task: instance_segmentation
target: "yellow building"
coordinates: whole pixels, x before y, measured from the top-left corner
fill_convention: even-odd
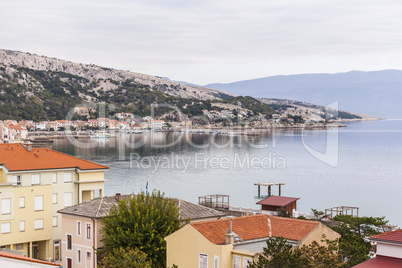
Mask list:
[[[103,195],[104,189],[104,172],[108,167],[47,149],[32,149],[30,145],[25,146],[21,144],[0,144],[0,248],[5,248],[26,253],[30,257],[51,261],[57,261],[61,259],[60,250],[62,237],[61,218],[57,211],[65,207],[71,206]]]
[[[340,235],[321,223],[316,221],[301,220],[290,218],[284,218],[260,214],[249,216],[197,222],[193,222],[165,238],[167,245],[167,266],[170,267],[174,264],[184,268],[191,267],[208,268],[244,268],[248,267],[248,263],[256,259],[259,253],[263,252],[267,240],[273,237],[284,237],[288,243],[296,247],[310,244],[313,241],[317,241],[320,245],[323,234],[330,240],[338,239]]]

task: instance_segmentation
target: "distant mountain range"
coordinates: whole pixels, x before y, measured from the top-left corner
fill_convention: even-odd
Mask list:
[[[282,75],[242,81],[224,84],[209,84],[204,87],[221,90],[237,95],[250,96],[258,98],[274,98],[295,100],[322,105],[327,105],[335,101],[339,101],[339,108],[348,111],[363,114],[382,117],[402,117],[402,109],[398,109],[402,98],[402,71],[396,70],[384,70],[380,71],[365,72],[361,71],[352,71],[344,73],[330,74],[310,74],[290,75],[286,76]]]

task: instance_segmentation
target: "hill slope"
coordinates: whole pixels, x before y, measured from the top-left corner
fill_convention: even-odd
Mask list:
[[[307,74],[283,76],[275,76],[249,80],[225,84],[210,84],[205,86],[226,91],[238,95],[249,95],[254,97],[267,98],[291,99],[323,105],[326,105],[335,101],[339,101],[340,109],[365,114],[384,117],[389,116],[402,116],[402,110],[397,109],[400,100],[402,96],[402,71],[394,70],[368,72],[354,71],[345,73],[331,74]]]
[[[268,116],[276,112],[254,98],[239,97],[216,90],[190,85],[184,85],[174,81],[153,76],[112,69],[91,65],[74,63],[20,52],[0,50],[0,120],[11,119],[22,119],[39,121],[46,120],[64,119],[70,110],[78,105],[103,103],[108,104],[113,104],[114,112],[130,112],[140,116],[151,115],[151,104],[169,104],[178,108],[188,117],[202,115],[204,109],[211,110],[213,106],[222,103],[242,103],[242,107]],[[172,109],[158,108],[156,112],[156,116],[172,112]]]

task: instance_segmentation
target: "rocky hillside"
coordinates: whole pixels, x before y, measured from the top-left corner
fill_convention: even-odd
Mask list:
[[[342,121],[355,120],[379,120],[380,118],[376,117],[363,115],[344,111],[339,110],[334,114],[328,114],[330,111],[323,106],[304,102],[284,99],[264,98],[259,98],[258,100],[275,110],[280,114],[285,116],[298,117],[306,121],[314,121],[318,122],[326,118],[335,118]]]
[[[185,114],[190,116],[202,114],[202,109],[207,109],[211,107],[211,101],[217,102],[236,97],[233,95],[206,88],[182,84],[153,76],[106,68],[99,66],[75,63],[19,52],[4,50],[0,50],[0,120],[8,119],[46,120],[63,119],[73,107],[84,103],[93,104],[101,103],[112,104],[118,111],[135,113],[140,116],[149,115],[151,110],[150,105],[156,103],[167,103],[179,107]],[[160,113],[166,112],[160,108]]]
[[[57,72],[61,72],[84,78],[91,82],[95,82],[97,86],[92,89],[96,92],[99,90],[108,91],[113,91],[119,87],[114,83],[110,82],[110,80],[121,82],[127,80],[131,80],[136,83],[149,86],[150,90],[155,89],[166,93],[173,96],[185,98],[193,98],[202,100],[223,99],[235,96],[235,95],[212,89],[197,86],[180,84],[180,83],[154,76],[121,70],[117,70],[94,65],[75,63],[68,61],[40,56],[33,54],[7,50],[0,50],[0,66],[5,67],[9,67],[6,72],[9,76],[14,72],[16,68],[25,68],[33,70]]]

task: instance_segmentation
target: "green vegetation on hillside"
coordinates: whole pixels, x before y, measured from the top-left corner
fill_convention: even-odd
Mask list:
[[[91,81],[82,77],[63,72],[44,71],[13,67],[11,68],[0,67],[0,120],[11,119],[22,120],[22,119],[38,121],[64,119],[71,109],[82,103],[89,103],[88,97],[94,104],[98,103],[113,104],[117,112],[130,112],[140,116],[151,115],[151,104],[168,104],[176,107],[188,117],[202,115],[202,109],[212,110],[211,102],[220,102],[236,104],[240,102],[242,108],[250,109],[255,113],[259,112],[265,115],[269,115],[275,112],[252,97],[239,97],[229,99],[229,95],[222,93],[223,100],[204,100],[175,97],[150,86],[137,83],[133,80],[117,81],[108,78],[107,81],[117,86],[116,89],[107,91],[100,86],[102,79]],[[172,111],[172,108],[160,107],[155,110],[156,116]]]

